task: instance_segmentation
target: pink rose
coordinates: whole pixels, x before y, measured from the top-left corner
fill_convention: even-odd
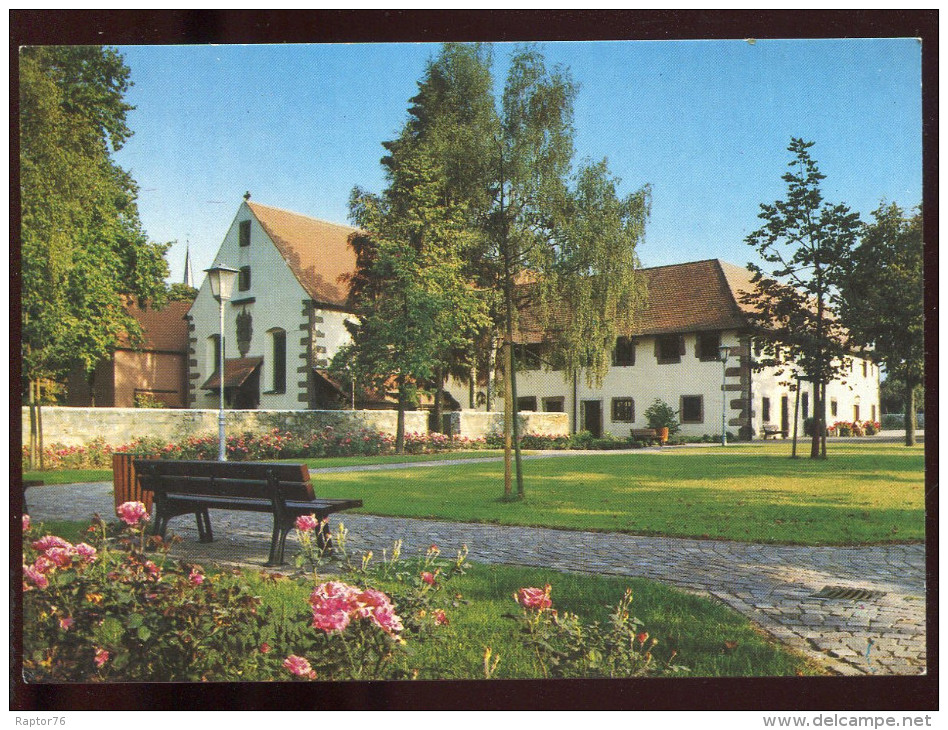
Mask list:
[[[22,532],[26,532],[30,529],[31,523],[29,515],[25,514],[22,517]]]
[[[72,556],[75,552],[75,549],[69,549],[61,547],[50,547],[43,553],[46,558],[60,568],[69,567],[72,563]]]
[[[120,519],[128,525],[133,526],[137,525],[140,521],[148,521],[150,517],[147,510],[142,502],[135,501],[133,502],[126,502],[120,505],[116,508],[116,512]]]
[[[421,580],[425,583],[433,586],[435,583],[435,576],[430,572],[421,572]]]
[[[152,578],[157,580],[160,576],[160,568],[156,564],[151,561],[146,561],[143,566]]]
[[[97,549],[85,543],[80,543],[75,546],[76,552],[84,562],[90,563],[94,561],[97,555]]]
[[[648,632],[641,632],[636,635],[636,639],[642,644],[646,643],[645,642],[649,637],[649,636]]]
[[[39,573],[44,574],[48,573],[56,568],[56,564],[52,561],[43,555],[37,557],[32,566],[33,570]]]
[[[65,617],[67,618],[60,619],[59,623],[60,627],[64,630],[69,630],[74,623],[74,619],[70,617]]]
[[[443,609],[436,609],[434,613],[435,617],[435,621],[436,625],[448,625],[449,621],[447,616]]]
[[[189,581],[194,585],[197,586],[201,585],[204,581],[204,576],[199,572],[195,569],[192,569],[188,577]]]
[[[24,565],[23,568],[24,577],[32,584],[32,586],[24,582],[23,587],[24,591],[31,590],[33,586],[40,589],[48,588],[49,582],[45,575],[41,572],[32,567]]]
[[[318,527],[319,523],[314,515],[301,515],[296,518],[295,525],[296,529],[302,532],[308,532],[313,531]]]
[[[270,652],[271,651],[271,647],[268,643],[264,642],[260,645],[259,651],[260,649],[260,652],[265,654]]]
[[[519,604],[525,608],[538,611],[542,611],[552,606],[552,602],[550,598],[551,587],[548,583],[543,590],[534,587],[526,588],[522,588],[515,594],[514,598]]]
[[[400,618],[394,611],[393,607],[389,606],[377,608],[371,613],[371,619],[382,629],[388,633],[393,635],[402,631],[404,627]]]
[[[71,543],[55,535],[47,535],[32,543],[33,548],[42,552],[54,547],[64,548],[69,549],[73,547]]]
[[[97,648],[95,653],[94,662],[96,666],[100,668],[108,661],[110,656],[109,652],[101,648]]]
[[[308,660],[303,657],[294,655],[290,655],[283,661],[283,667],[293,674],[297,676],[313,679],[317,676],[310,664]]]

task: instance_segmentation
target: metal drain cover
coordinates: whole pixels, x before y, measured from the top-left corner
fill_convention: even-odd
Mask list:
[[[844,600],[862,600],[879,598],[885,595],[885,592],[859,588],[853,588],[837,586],[825,586],[818,592],[812,595],[813,598]]]

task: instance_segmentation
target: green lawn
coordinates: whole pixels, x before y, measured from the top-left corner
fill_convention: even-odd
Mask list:
[[[865,443],[831,444],[828,460],[790,459],[788,443],[679,450],[621,455],[611,454],[555,457],[524,462],[526,501],[515,503],[502,502],[502,463],[469,464],[421,469],[313,475],[320,496],[362,498],[367,512],[375,514],[503,524],[537,525],[570,529],[621,531],[635,534],[728,539],[744,541],[820,545],[924,540],[924,468],[922,447],[910,449],[897,444]]]
[[[413,666],[423,668],[420,679],[483,679],[483,657],[486,646],[500,659],[495,678],[539,678],[532,653],[518,641],[516,623],[503,614],[515,614],[520,610],[511,597],[520,587],[551,585],[554,608],[575,613],[587,620],[607,621],[609,608],[617,604],[627,587],[633,590],[632,614],[641,620],[651,636],[658,639],[655,656],[666,659],[673,648],[680,652],[675,661],[690,669],[684,676],[720,677],[733,676],[788,676],[823,673],[816,665],[765,637],[743,617],[719,603],[643,579],[627,579],[507,566],[472,564],[468,573],[451,581],[444,589],[462,596],[458,606],[447,608],[450,624],[438,630],[437,640],[414,646]],[[297,583],[255,580],[255,590],[270,605],[304,606],[309,592]],[[385,582],[373,581],[382,591],[390,588]]]
[[[518,503],[502,503],[502,462],[368,472],[317,474],[313,477],[320,496],[363,498],[366,512],[376,514],[504,524],[537,525],[570,529],[620,531],[636,534],[700,537],[797,544],[854,544],[924,540],[924,459],[922,445],[910,449],[898,444],[855,440],[829,444],[827,460],[791,459],[789,442],[737,444],[726,447],[681,448],[625,454],[569,455],[524,461],[526,501]],[[306,459],[311,468],[497,457],[500,451],[481,451],[450,454]],[[23,478],[43,479],[48,484],[111,480],[110,470],[75,470],[59,472],[27,472]],[[806,453],[805,443],[797,453]]]

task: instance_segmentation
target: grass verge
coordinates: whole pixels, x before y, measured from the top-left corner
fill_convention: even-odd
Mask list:
[[[526,500],[518,502],[502,502],[503,468],[501,463],[466,464],[422,469],[313,475],[316,492],[324,497],[363,498],[366,513],[465,522],[482,522],[754,542],[821,545],[898,542],[924,540],[924,461],[922,447],[908,448],[895,444],[834,444],[828,460],[789,459],[789,444],[722,449],[687,449],[627,454],[583,455],[531,460],[524,464]]]
[[[532,652],[519,642],[516,622],[503,616],[520,611],[511,597],[520,587],[552,584],[554,608],[575,613],[587,620],[607,621],[609,608],[618,603],[627,587],[633,589],[633,612],[659,642],[655,655],[665,657],[673,648],[679,651],[676,661],[690,668],[685,676],[728,677],[817,675],[825,673],[815,663],[785,648],[757,630],[748,620],[715,601],[679,591],[653,581],[569,573],[512,566],[474,564],[466,575],[454,579],[446,589],[462,597],[449,612],[450,625],[440,628],[436,640],[415,646],[412,665],[423,668],[420,679],[483,679],[483,654],[489,646],[494,657],[501,656],[495,678],[540,678]],[[309,589],[289,581],[277,583],[251,578],[264,601],[275,607],[282,605],[305,605]],[[381,580],[372,584],[384,591],[394,587]]]

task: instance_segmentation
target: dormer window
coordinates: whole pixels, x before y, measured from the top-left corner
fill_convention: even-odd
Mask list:
[[[251,225],[251,220],[244,220],[239,223],[239,243],[240,247],[250,247]]]

